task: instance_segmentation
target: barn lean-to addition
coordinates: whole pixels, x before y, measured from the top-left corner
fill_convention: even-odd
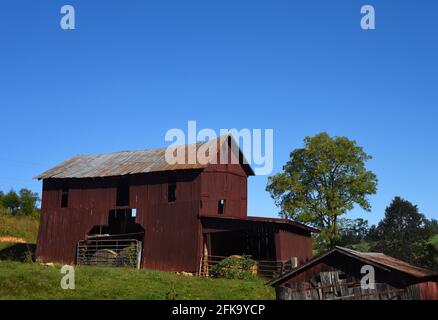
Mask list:
[[[76,156],[35,177],[43,181],[41,220],[36,253],[38,260],[74,264],[81,253],[79,243],[89,247],[90,240],[104,244],[105,239],[134,239],[140,243],[139,261],[142,267],[170,271],[183,271],[200,273],[208,267],[208,258],[247,254],[256,260],[278,266],[289,260],[301,265],[312,258],[311,233],[319,230],[285,219],[251,217],[247,215],[247,178],[254,175],[252,168],[246,163],[240,149],[237,163],[230,160],[234,155],[230,151],[225,164],[218,164],[214,161],[179,164],[169,164],[165,159],[166,148],[150,150],[129,151],[106,154]],[[231,151],[235,142],[232,136],[183,147],[187,158],[202,147],[207,149],[214,144],[219,151],[226,144]],[[215,154],[206,152],[207,157],[218,159],[219,152]]]

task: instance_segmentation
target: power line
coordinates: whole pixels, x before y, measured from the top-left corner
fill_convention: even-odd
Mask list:
[[[37,183],[37,181],[33,179],[14,179],[4,178],[0,177],[0,183],[13,184],[17,184],[17,183],[21,184],[26,183],[24,184]]]
[[[38,163],[25,161],[19,160],[9,159],[0,157],[0,161],[11,162],[9,163],[19,164],[35,166],[44,166],[48,164],[46,164]]]

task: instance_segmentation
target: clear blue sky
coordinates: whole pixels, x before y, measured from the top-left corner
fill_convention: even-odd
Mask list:
[[[370,198],[373,206],[372,214],[355,209],[349,217],[362,216],[376,223],[393,197],[399,195],[415,203],[429,217],[438,218],[437,202],[438,42],[438,1],[347,0],[343,1],[240,0],[70,1],[36,1],[2,0],[0,4],[0,96],[1,118],[0,190],[27,187],[40,192],[41,183],[31,180],[33,176],[75,154],[94,153],[165,146],[164,135],[169,128],[185,128],[188,120],[196,120],[201,128],[274,128],[274,171],[278,172],[286,161],[291,150],[301,146],[303,137],[325,131],[332,135],[343,135],[356,140],[375,158],[368,165],[379,177],[379,192]],[[249,215],[276,216],[278,211],[265,189],[267,177],[252,177],[249,186]],[[66,3],[76,7],[76,30],[64,31],[59,27],[60,9]],[[360,27],[360,7],[370,3],[376,8],[376,31],[363,31]]]

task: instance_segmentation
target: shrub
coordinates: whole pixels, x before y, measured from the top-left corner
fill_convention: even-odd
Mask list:
[[[137,248],[135,244],[132,244],[127,247],[123,248],[119,253],[117,257],[117,264],[123,266],[132,266],[136,264],[137,258]]]
[[[252,269],[256,263],[250,256],[242,255],[244,256],[232,256],[225,259],[221,261],[215,265],[211,267],[211,276],[216,278],[239,279],[249,279],[254,277]]]
[[[34,253],[29,249],[27,249],[24,254],[24,257],[23,262],[26,263],[34,263]]]

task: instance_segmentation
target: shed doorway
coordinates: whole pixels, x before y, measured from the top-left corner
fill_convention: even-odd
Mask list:
[[[247,255],[256,260],[276,260],[275,241],[274,234],[263,228],[256,228],[254,229],[217,232],[212,232],[204,235],[208,255],[215,256],[221,256],[225,257],[235,255]]]
[[[224,259],[230,257],[240,258],[243,256],[248,256],[255,261],[255,265],[251,269],[252,272],[264,277],[271,278],[275,275],[290,269],[291,267],[290,261],[277,261],[276,257],[275,236],[271,229],[260,226],[260,227],[228,231],[216,231],[204,233],[204,237],[203,254],[201,258],[199,274],[202,276],[209,276],[211,267],[212,267]]]

